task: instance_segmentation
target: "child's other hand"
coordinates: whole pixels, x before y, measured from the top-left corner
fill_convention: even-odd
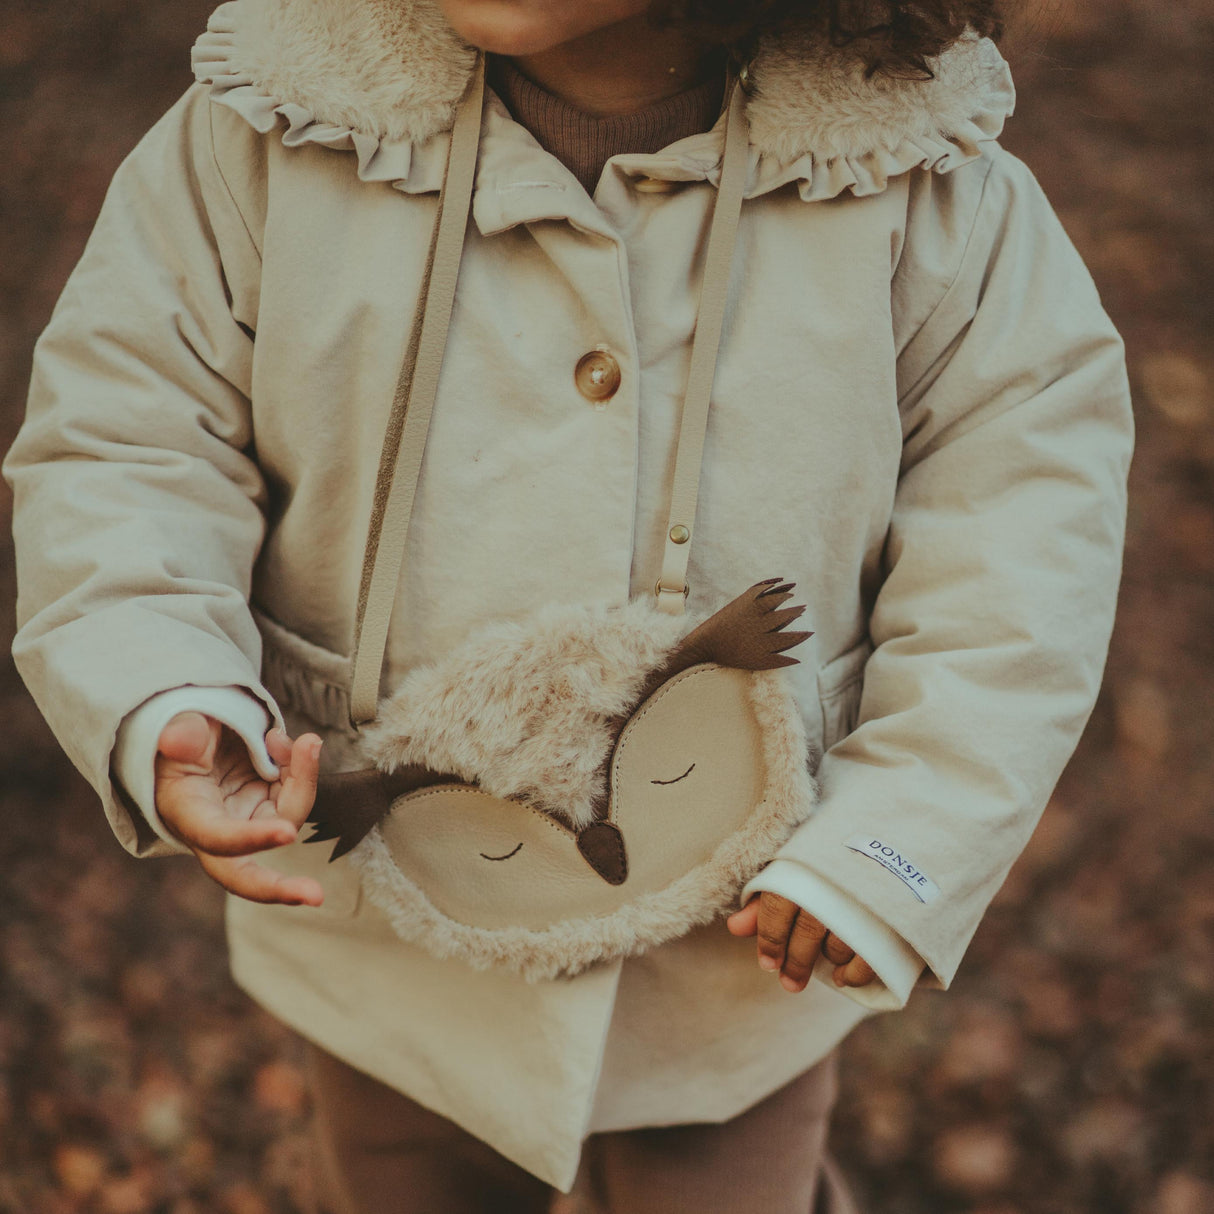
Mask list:
[[[763,892],[752,897],[745,906],[727,918],[728,931],[739,937],[757,936],[758,965],[766,971],[779,972],[781,984],[791,993],[805,990],[820,953],[835,965],[833,980],[837,986],[862,987],[873,981],[876,975],[869,965],[819,921],[791,901],[775,894]]]
[[[232,730],[199,712],[176,715],[160,734],[156,764],[155,799],[157,811],[168,830],[192,848],[205,872],[226,890],[255,902],[320,905],[324,890],[314,878],[286,876],[252,860],[249,854],[292,842],[313,806],[319,772],[320,737],[308,733],[293,742],[281,729],[272,730],[266,739],[269,753],[281,770],[280,778],[271,783],[257,773],[242,739]]]

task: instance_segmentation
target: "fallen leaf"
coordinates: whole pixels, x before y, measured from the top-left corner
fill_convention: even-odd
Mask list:
[[[80,1198],[89,1197],[98,1190],[106,1176],[107,1162],[102,1153],[94,1147],[79,1144],[63,1143],[56,1147],[54,1153],[54,1170],[59,1183],[70,1196]]]
[[[1151,407],[1175,424],[1189,428],[1203,427],[1211,418],[1211,384],[1205,369],[1194,359],[1178,351],[1156,351],[1144,355],[1138,365],[1143,395]]]
[[[259,1107],[268,1111],[295,1116],[301,1115],[305,1107],[308,1094],[305,1080],[299,1068],[284,1060],[274,1060],[259,1067],[255,1073],[253,1086],[255,1101]]]
[[[1016,1154],[1014,1143],[1006,1131],[997,1126],[961,1126],[944,1131],[936,1140],[933,1156],[935,1174],[946,1187],[971,1195],[989,1193],[1007,1185],[1012,1175]]]
[[[1184,1172],[1171,1172],[1163,1178],[1156,1189],[1150,1209],[1150,1214],[1210,1214],[1214,1209],[1214,1185],[1195,1176]]]

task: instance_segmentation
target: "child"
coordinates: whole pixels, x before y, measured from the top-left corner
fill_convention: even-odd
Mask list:
[[[118,839],[135,856],[192,854],[224,889],[234,979],[309,1041],[322,1160],[345,1211],[543,1210],[556,1188],[601,1211],[802,1211],[846,1203],[822,1159],[834,1047],[865,1014],[902,1007],[915,985],[947,986],[988,903],[1025,842],[1090,712],[1100,683],[1118,584],[1132,430],[1121,346],[1076,255],[1029,173],[994,142],[1014,100],[990,5],[786,0],[651,7],[648,0],[230,0],[194,48],[197,80],[119,169],[89,244],[37,349],[27,420],[4,466],[16,494],[21,672],[69,754],[98,790]],[[365,866],[374,831],[348,857],[297,836],[326,773],[367,767],[354,704],[378,618],[385,659],[370,662],[372,698],[491,628],[557,607],[651,602],[704,617],[772,573],[796,583],[809,629],[783,673],[817,774],[817,805],[737,891],[734,914],[535,982],[506,967],[477,968],[396,931]],[[456,195],[458,115],[467,115],[477,176],[461,247],[449,333],[410,339],[411,319],[448,279],[427,270],[441,189]],[[396,411],[397,377],[414,394],[435,348],[442,366],[407,528],[390,530],[391,494]],[[696,509],[677,521],[693,339],[715,362]],[[489,851],[436,897],[477,890],[509,855]],[[379,549],[403,559],[386,601],[374,587]],[[713,297],[727,300],[718,344],[709,321]],[[734,235],[725,198],[743,197]]]

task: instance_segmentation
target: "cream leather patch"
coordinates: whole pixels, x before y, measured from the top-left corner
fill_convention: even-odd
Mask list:
[[[460,958],[477,967],[502,966],[533,982],[576,974],[603,960],[638,953],[711,921],[735,905],[738,888],[768,862],[811,811],[817,795],[806,765],[807,742],[800,713],[779,671],[747,672],[706,662],[673,676],[643,703],[620,733],[609,775],[607,818],[628,857],[626,869],[593,865],[574,830],[523,802],[495,797],[469,784],[432,786],[396,797],[388,812],[348,854],[361,873],[368,914],[382,914],[400,939],[420,943],[438,958]]]
[[[723,840],[742,827],[762,800],[766,777],[760,734],[748,696],[751,674],[704,664],[674,677],[646,702],[623,730],[612,766],[609,817],[623,832],[630,875],[620,887],[607,884],[578,852],[574,833],[556,820],[519,802],[501,799],[469,786],[446,785],[411,793],[397,800],[380,828],[398,869],[447,917],[478,928],[522,927],[539,930],[570,920],[607,914],[668,886],[693,867],[709,860]]]
[[[923,903],[930,903],[939,896],[940,890],[936,883],[900,850],[871,835],[856,835],[847,841],[846,847],[875,860],[905,883],[914,895]]]

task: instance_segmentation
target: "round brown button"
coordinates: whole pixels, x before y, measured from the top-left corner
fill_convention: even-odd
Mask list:
[[[582,356],[576,365],[574,377],[578,391],[589,401],[599,403],[610,399],[618,390],[621,380],[621,372],[617,360],[606,350],[593,350]]]

